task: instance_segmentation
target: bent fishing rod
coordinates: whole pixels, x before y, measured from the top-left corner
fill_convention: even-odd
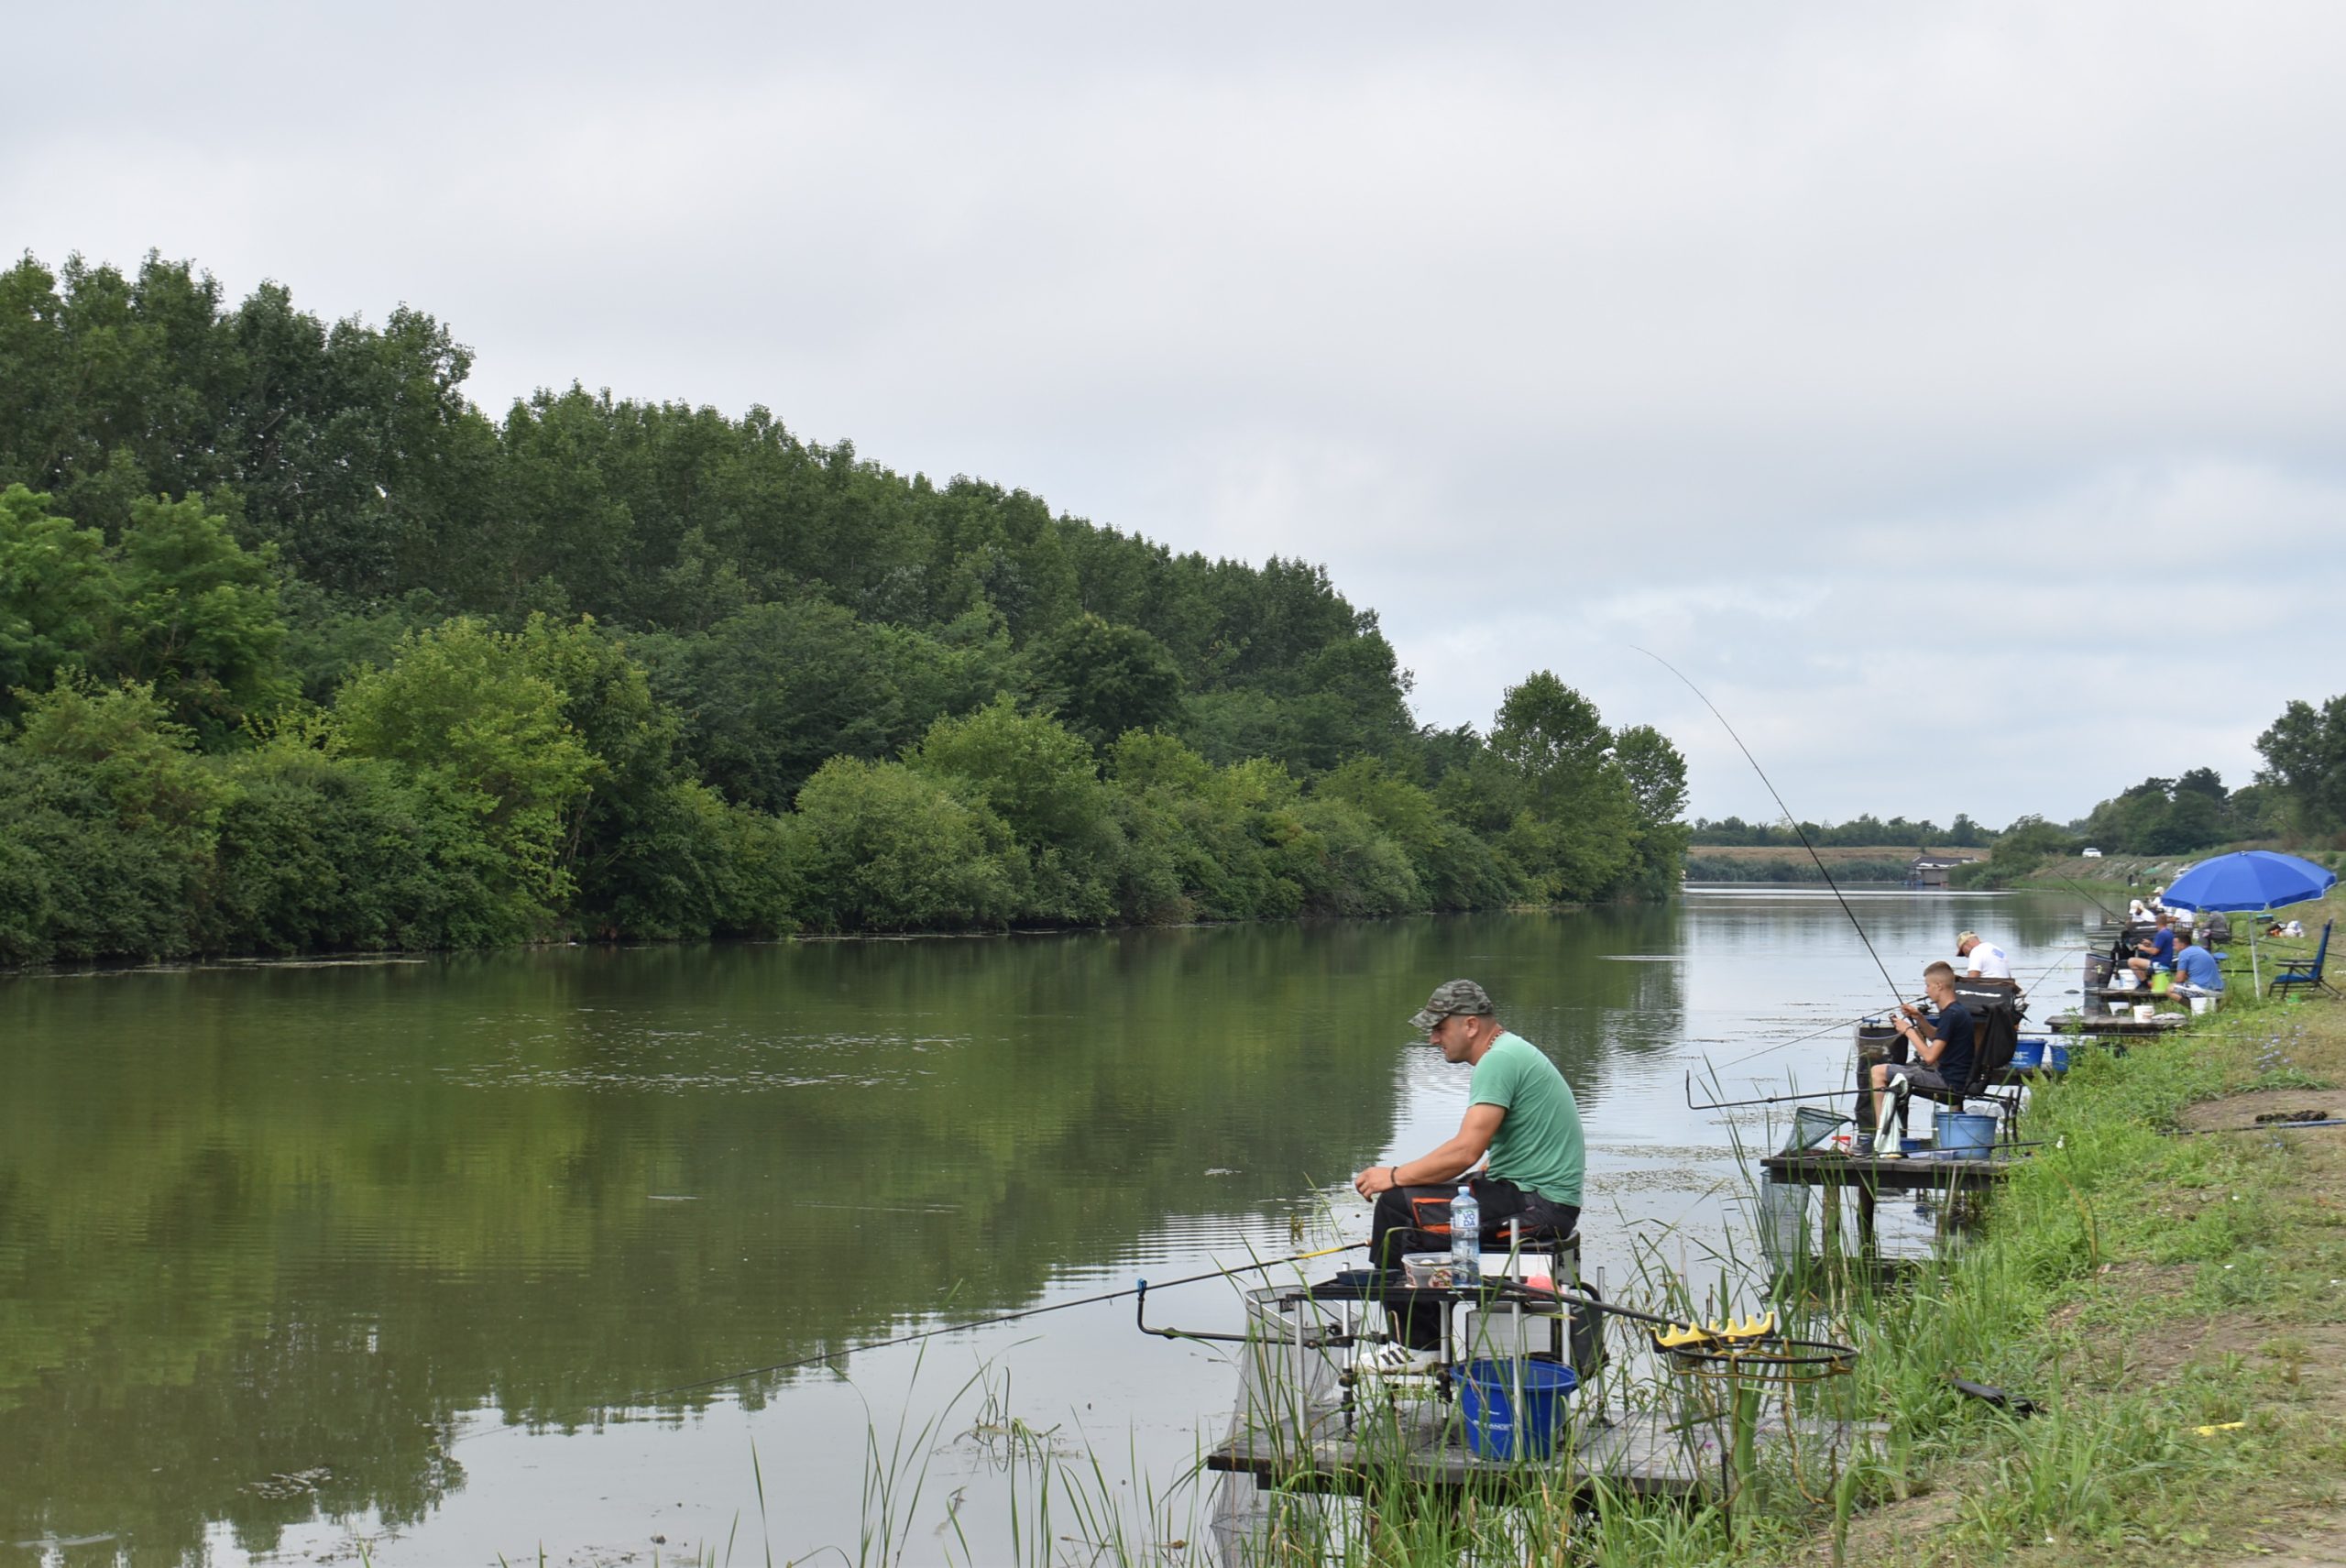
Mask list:
[[[1803,1094],[1770,1094],[1749,1101],[1714,1101],[1706,1105],[1694,1100],[1694,1068],[1687,1068],[1687,1111],[1740,1111],[1748,1105],[1789,1105],[1794,1101],[1813,1101],[1847,1094],[1849,1089],[1815,1089]],[[1714,1075],[1759,1058],[1828,1036],[1837,1028],[1847,1028],[1853,1024],[1865,1024],[1878,1014],[1859,1014],[1854,1019],[1840,1019],[1808,1033],[1760,1047],[1716,1068],[1705,1063],[1705,1070]],[[2063,948],[2019,991],[2026,996],[2057,970],[2080,953],[2093,953],[2093,948]]]
[[[1683,683],[1719,721],[1765,785],[1803,848],[1810,854],[1823,878],[1875,963],[1897,1007],[1904,1005],[1899,986],[1890,974],[1870,938],[1801,825],[1733,726],[1694,683],[1667,660],[1647,649],[1632,643],[1631,648],[1655,661]]]

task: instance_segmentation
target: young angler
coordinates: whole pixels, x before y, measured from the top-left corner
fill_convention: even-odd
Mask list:
[[[1925,992],[1937,1014],[1930,1019],[1912,1004],[1902,1004],[1895,1026],[1909,1043],[1913,1057],[1904,1063],[1876,1062],[1870,1069],[1871,1099],[1864,1118],[1875,1125],[1871,1136],[1860,1132],[1857,1152],[1889,1158],[1903,1157],[1893,1117],[1913,1086],[1959,1093],[1968,1086],[1974,1055],[1973,1021],[1968,1009],[1957,997],[1953,967],[1943,961],[1929,964],[1924,972]]]

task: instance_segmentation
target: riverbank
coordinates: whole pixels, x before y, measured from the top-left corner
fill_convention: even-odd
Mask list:
[[[1763,883],[1824,884],[1818,863],[1821,859],[1836,883],[1883,883],[1902,884],[1908,878],[1916,851],[1913,846],[1818,846],[1813,853],[1799,847],[1733,845],[1727,846],[1691,846],[1685,853],[1684,878],[1693,883]],[[1960,851],[1987,857],[1987,850]]]
[[[2233,843],[2183,854],[2066,856],[2046,861],[2001,885],[2010,887],[2086,888],[2098,895],[2146,896],[2152,889],[2167,883],[2187,868],[2210,857],[2243,850],[2271,850],[2297,855],[2336,871],[2346,871],[2346,856],[2334,850],[2269,840]]]
[[[2346,1542],[2346,1136],[2335,1128],[2283,1133],[2256,1127],[2257,1115],[2305,1112],[2346,1115],[2346,1011],[2325,1000],[2258,1005],[2244,995],[2213,1022],[2117,1058],[2085,1052],[2067,1080],[2034,1098],[2024,1132],[2042,1146],[1990,1203],[1985,1235],[1937,1275],[1872,1316],[1860,1365],[1874,1413],[1890,1423],[1884,1462],[1858,1475],[1861,1497],[1843,1533],[1814,1519],[1752,1559],[1787,1563],[1835,1562],[2084,1563],[2339,1561]],[[2044,1413],[2020,1420],[1953,1392],[1949,1374],[2004,1388],[2034,1401]]]
[[[1807,1303],[1812,1331],[1858,1345],[1848,1415],[1880,1433],[1873,1453],[1839,1471],[1767,1464],[1731,1511],[1612,1497],[1580,1513],[1537,1509],[1518,1525],[1534,1560],[1684,1568],[1880,1563],[1952,1568],[1990,1562],[2044,1566],[2346,1562],[2346,1128],[2277,1129],[2260,1115],[2346,1119],[2346,1007],[2325,998],[2271,1003],[2252,996],[2244,976],[2229,1008],[2180,1036],[2136,1044],[2125,1054],[2078,1047],[2070,1072],[2034,1094],[2021,1134],[2034,1148],[1986,1202],[1982,1227],[1963,1246],[1881,1290],[1845,1284]],[[1491,1518],[1423,1506],[1394,1522],[1376,1562],[1441,1564],[1501,1543]],[[2006,1392],[2005,1408],[1957,1390],[1956,1377]],[[2317,930],[2327,905],[2291,911]]]

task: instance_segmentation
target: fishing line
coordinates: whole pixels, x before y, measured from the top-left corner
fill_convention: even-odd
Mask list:
[[[1049,1313],[1126,1299],[1146,1291],[1233,1277],[1242,1273],[1283,1266],[1364,1248],[1369,1243],[1361,1241],[1283,1257],[1224,1267],[1151,1285],[1145,1278],[1133,1287],[922,1331],[880,1341],[802,1357],[634,1395],[626,1404],[643,1404],[676,1394],[710,1388],[776,1372],[795,1370],[841,1360],[848,1356],[1021,1321]]]
[[[1716,1075],[1763,1056],[1825,1036],[1836,1030],[1867,1021],[1879,1014],[1864,1014],[1826,1025],[1807,1034],[1770,1044],[1723,1064],[1712,1066],[1706,1062],[1706,1069]],[[2099,949],[2089,948],[2061,948],[2056,957],[2023,989],[2024,993],[2032,991],[2064,962],[2076,956],[2093,953]]]
[[[771,1373],[795,1370],[844,1359],[852,1355],[1007,1323],[1062,1310],[1121,1299],[1146,1292],[1152,1286],[1144,1278],[1137,1286],[922,1331],[885,1340],[827,1352],[601,1402],[597,1409],[642,1405],[675,1394],[711,1388]],[[1361,1241],[1278,1258],[1224,1267],[1162,1282],[1157,1289],[1200,1282],[1308,1261],[1363,1248],[1370,1244]],[[453,1435],[443,1447],[521,1430],[510,1422]]]
[[[1772,795],[1783,817],[1808,852],[1874,961],[1891,994],[1893,1006],[1903,1005],[1900,990],[1819,854],[1770,779],[1727,718],[1692,680],[1660,655],[1632,643],[1632,648],[1655,661],[1686,685],[1721,723]]]
[[[2081,884],[2061,872],[2055,871],[2053,874],[2084,897],[2104,915],[2113,919],[2121,919],[2117,913],[2103,904]]]

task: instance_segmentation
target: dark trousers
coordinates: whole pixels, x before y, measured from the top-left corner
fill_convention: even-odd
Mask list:
[[[1398,1277],[1404,1255],[1451,1250],[1450,1208],[1459,1183],[1397,1188],[1378,1195],[1373,1212],[1371,1248],[1373,1263],[1390,1277]],[[1502,1225],[1512,1219],[1518,1245],[1564,1240],[1575,1233],[1580,1208],[1555,1202],[1502,1179],[1480,1175],[1467,1182],[1480,1209],[1481,1245],[1491,1247]],[[1414,1349],[1434,1349],[1441,1344],[1442,1310],[1438,1306],[1411,1304],[1397,1312],[1408,1344]]]

